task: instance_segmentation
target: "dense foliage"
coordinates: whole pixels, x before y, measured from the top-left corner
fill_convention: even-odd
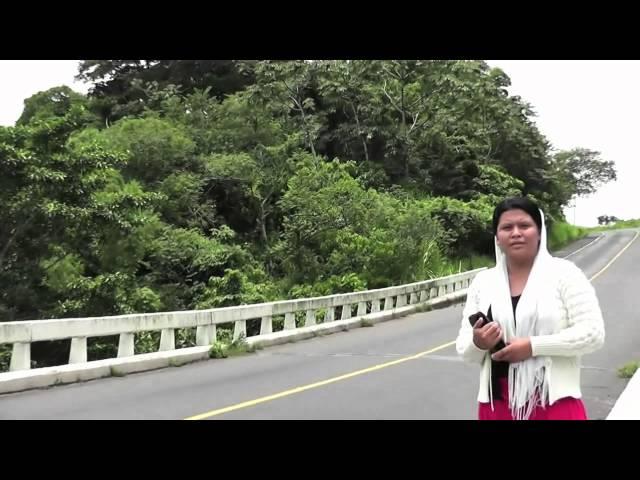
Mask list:
[[[206,308],[381,287],[446,274],[483,263],[477,257],[492,254],[490,216],[495,203],[506,196],[525,194],[539,200],[551,223],[563,221],[562,210],[574,196],[588,194],[616,176],[613,164],[586,148],[556,153],[535,125],[531,106],[522,99],[508,94],[509,76],[481,61],[224,61],[94,60],[81,62],[79,77],[94,83],[87,97],[62,86],[26,98],[24,112],[14,127],[0,127],[0,321]]]

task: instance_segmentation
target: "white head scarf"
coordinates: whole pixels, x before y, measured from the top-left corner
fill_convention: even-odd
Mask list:
[[[506,256],[498,245],[496,235],[495,240],[496,263],[495,288],[491,297],[492,316],[502,326],[505,344],[513,337],[528,337],[536,335],[551,333],[553,327],[550,315],[543,315],[545,294],[552,283],[550,277],[553,258],[547,250],[546,230],[543,213],[540,209],[541,223],[539,249],[520,299],[517,305],[515,319],[511,299]],[[548,395],[548,383],[545,369],[550,363],[548,357],[531,357],[523,361],[510,364],[508,376],[509,394],[509,405],[514,419],[528,419],[536,406],[546,406]]]

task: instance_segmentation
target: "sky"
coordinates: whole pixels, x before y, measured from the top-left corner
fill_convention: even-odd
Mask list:
[[[557,151],[580,147],[598,151],[603,159],[615,161],[619,180],[605,185],[590,197],[576,199],[575,208],[568,208],[565,212],[568,222],[588,227],[596,225],[598,215],[613,215],[623,219],[640,218],[640,203],[634,194],[638,189],[636,182],[640,177],[640,168],[634,158],[637,138],[640,133],[637,117],[640,113],[640,61],[488,60],[489,66],[501,68],[511,79],[510,94],[519,96],[532,105],[537,115],[534,120],[542,133]],[[23,111],[23,100],[38,92],[55,86],[66,85],[79,92],[86,93],[90,86],[74,80],[79,60],[0,60],[0,125],[13,125]]]
[[[82,94],[88,91],[89,85],[74,80],[74,76],[78,73],[79,60],[0,60],[0,126],[13,126],[23,111],[24,100],[37,93],[57,86],[66,85]]]
[[[512,95],[518,95],[533,106],[537,115],[534,120],[542,133],[558,151],[581,147],[600,152],[603,159],[615,161],[618,180],[602,186],[592,196],[577,199],[575,208],[565,209],[565,216],[569,222],[584,226],[595,226],[599,215],[612,215],[622,219],[640,218],[640,202],[635,194],[640,190],[636,182],[640,179],[640,165],[635,158],[640,127],[638,120],[640,112],[640,61],[516,60],[487,60],[490,66],[500,68],[510,77],[512,84],[508,91]]]

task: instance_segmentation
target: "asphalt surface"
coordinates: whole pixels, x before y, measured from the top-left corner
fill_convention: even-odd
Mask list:
[[[367,327],[264,349],[245,356],[204,361],[184,366],[17,393],[0,395],[0,419],[283,419],[475,419],[477,410],[478,366],[461,363],[453,346],[462,313],[462,303],[447,308],[413,315]],[[640,267],[640,239],[635,240],[606,270],[600,272],[635,236],[636,230],[619,230],[590,236],[555,254],[567,257],[582,268],[589,278],[601,272],[593,281],[605,317],[606,341],[602,350],[583,357],[582,387],[589,418],[605,419],[627,382],[617,377],[616,369],[629,361],[640,358]]]

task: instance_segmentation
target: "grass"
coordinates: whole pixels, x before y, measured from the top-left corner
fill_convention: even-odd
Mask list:
[[[448,258],[437,254],[430,257],[428,251],[423,258],[424,270],[424,280],[428,279],[439,278],[477,269],[484,267],[491,267],[495,266],[495,259],[489,256],[475,255],[463,258]]]
[[[594,227],[590,229],[590,231],[597,232],[630,228],[640,228],[640,219],[631,219],[633,220],[621,221],[617,222],[613,225],[609,225]]]
[[[219,341],[213,343],[209,351],[209,358],[224,358],[242,355],[249,353],[253,353],[259,349],[257,346],[248,344],[244,336],[242,336],[237,339],[232,341],[231,343],[227,343]]]
[[[366,319],[362,319],[360,323],[360,326],[363,327],[373,327],[374,325],[371,321]]]
[[[548,234],[548,249],[552,251],[559,250],[569,244],[579,239],[584,237],[590,233],[591,229],[583,227],[579,227],[563,222],[558,222],[553,224]]]
[[[633,361],[626,364],[618,369],[618,377],[627,379],[632,377],[640,366],[640,361]]]
[[[495,266],[495,259],[488,256],[472,255],[471,257],[462,259],[456,259],[445,261],[446,266],[444,271],[445,275],[449,275],[473,270],[484,267],[491,267]]]

